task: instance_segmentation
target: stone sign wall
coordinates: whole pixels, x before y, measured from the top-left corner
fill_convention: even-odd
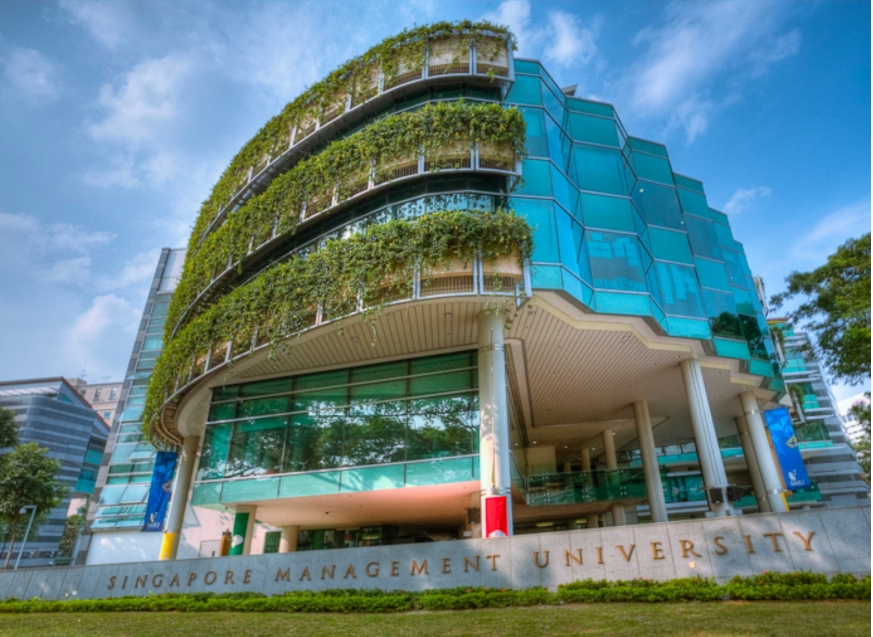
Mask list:
[[[221,592],[254,591],[275,595],[290,590],[322,590],[332,588],[374,588],[388,590],[414,590],[463,586],[482,586],[504,588],[550,587],[581,579],[666,579],[691,576],[714,577],[721,582],[735,575],[749,575],[766,571],[809,571],[828,574],[843,573],[866,574],[870,572],[870,507],[802,511],[550,533],[484,540],[463,540],[380,547],[172,561],[55,568],[0,573],[0,598],[86,599],[179,592]]]

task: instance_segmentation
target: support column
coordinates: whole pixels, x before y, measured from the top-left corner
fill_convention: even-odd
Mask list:
[[[617,471],[618,467],[617,457],[615,447],[613,433],[612,429],[607,429],[602,433],[605,459],[607,470],[612,471]],[[612,520],[614,526],[621,526],[626,524],[626,519],[624,506],[619,503],[615,503],[611,505]],[[620,487],[620,481],[617,474],[610,472],[607,476],[608,485],[612,487]]]
[[[243,555],[249,555],[251,546],[257,507],[253,505],[238,505],[236,508],[230,551],[230,556]]]
[[[668,516],[659,466],[655,446],[650,414],[647,401],[638,401],[633,404],[634,415],[647,493],[648,502],[650,509],[651,521],[655,523],[668,521]]]
[[[735,419],[744,455],[751,479],[757,503],[760,511],[765,513],[770,511],[770,506],[766,496],[766,491],[761,474],[756,452],[750,436],[747,422],[745,416],[741,416]]]
[[[176,477],[171,500],[166,529],[163,538],[158,560],[167,560],[176,559],[179,541],[182,530],[194,468],[196,464],[196,456],[200,441],[200,436],[185,436],[176,471]]]
[[[591,472],[591,466],[590,451],[588,447],[584,447],[581,451],[581,470],[584,472]]]
[[[752,392],[745,392],[739,395],[760,472],[767,501],[772,512],[787,512],[786,502],[782,496],[782,483],[773,455],[761,412],[757,400]]]
[[[586,527],[590,529],[599,528],[598,519],[598,514],[588,514],[586,521]]]
[[[708,488],[722,488],[722,499],[726,500],[727,479],[719,447],[699,361],[695,359],[688,359],[681,362],[680,366],[687,394],[698,458],[711,512],[717,517],[730,515],[731,509],[729,502],[713,503],[709,496]]]
[[[298,542],[299,526],[285,526],[281,528],[281,534],[279,548],[280,553],[296,552]]]
[[[493,496],[505,496],[507,535],[513,534],[510,458],[511,448],[509,429],[504,341],[504,318],[500,313],[483,311],[478,316],[478,357],[480,424],[480,492],[482,536],[487,537],[489,522],[487,515],[486,499]]]
[[[617,470],[618,468],[617,458],[614,441],[613,431],[609,429],[604,430],[602,435],[606,468],[609,470]]]

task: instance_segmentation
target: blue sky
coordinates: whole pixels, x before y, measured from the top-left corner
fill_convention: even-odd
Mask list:
[[[457,2],[449,0],[276,2],[103,2],[95,0],[61,0],[57,2],[5,2],[0,7],[0,113],[0,379],[83,373],[92,381],[122,378],[160,247],[184,245],[200,203],[236,151],[282,106],[337,65],[404,27],[441,19],[486,18],[510,26],[519,38],[519,56],[541,58],[561,85],[578,84],[578,95],[613,102],[630,134],[667,143],[676,171],[704,180],[711,205],[730,214],[736,237],[745,244],[753,271],[764,276],[770,293],[779,292],[788,271],[814,267],[845,240],[870,228],[870,5],[865,2],[769,2],[765,1],[669,2]],[[840,388],[840,398],[860,388]]]

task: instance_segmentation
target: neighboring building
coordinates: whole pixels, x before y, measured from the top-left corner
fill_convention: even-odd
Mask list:
[[[850,411],[855,404],[869,405],[870,399],[866,393],[860,393],[838,402],[838,406],[839,412],[842,417],[844,429],[851,444],[856,444],[862,440],[867,433],[865,428],[854,413]]]
[[[132,531],[138,531],[142,526],[149,483],[154,465],[155,449],[143,440],[141,432],[141,418],[147,385],[157,357],[161,350],[164,324],[170,297],[178,282],[185,251],[165,248],[161,253],[150,289],[124,381],[120,388],[116,413],[105,449],[102,466],[97,479],[97,488],[88,519],[89,540],[87,560],[90,564],[105,546],[115,547]],[[118,556],[123,561],[136,560],[140,555]]]
[[[782,330],[784,342],[783,347],[785,363],[782,372],[789,390],[794,389],[795,403],[800,403],[795,415],[795,427],[799,440],[825,438],[831,440],[832,446],[824,450],[816,457],[806,461],[807,469],[810,476],[819,486],[823,502],[830,506],[855,506],[862,502],[869,502],[870,488],[865,481],[854,450],[849,446],[850,439],[833,393],[826,380],[827,376],[825,369],[807,350],[810,342],[807,334],[796,330],[783,319],[773,317],[768,320],[769,324]]]
[[[102,419],[109,425],[113,422],[120,397],[122,386],[122,382],[100,383],[88,383],[81,379],[76,379],[73,383],[82,396],[87,400]]]
[[[727,215],[710,208],[701,182],[675,173],[664,145],[628,136],[612,106],[562,91],[538,61],[514,59],[503,31],[470,38],[466,31],[430,38],[423,67],[363,55],[352,94],[295,103],[260,133],[261,137],[235,160],[203,208],[173,303],[169,343],[157,342],[145,365],[139,338],[122,395],[126,407],[114,426],[108,480],[100,493],[89,564],[158,558],[158,534],[120,531],[141,526],[154,450],[138,437],[146,384],[161,344],[165,366],[150,389],[161,405],[154,435],[182,450],[162,555],[183,558],[221,554],[224,534],[232,531],[231,554],[392,544],[632,523],[787,508],[760,410],[778,407],[785,391],[776,353],[742,246],[733,236]],[[316,254],[327,239],[348,238],[390,220],[418,221],[424,214],[449,208],[496,223],[509,208],[534,229],[531,261],[520,261],[521,243],[503,245],[497,261],[457,258],[403,280],[376,278],[384,287],[376,295],[291,303],[306,282],[282,278],[300,256]],[[374,145],[395,121],[410,139],[428,139],[427,155],[398,139],[389,152],[357,159],[341,180],[303,186],[293,180],[330,165],[335,142],[369,129]],[[153,286],[142,329],[159,340],[169,297]],[[279,289],[284,291],[264,313],[251,317],[242,301]],[[806,458],[830,451],[831,438],[821,430],[800,445]],[[427,120],[433,104],[459,102],[471,124],[457,125],[457,111]],[[518,107],[526,124],[525,157],[511,138],[517,111],[489,106]],[[821,498],[815,487],[789,495],[790,506],[809,506]],[[367,303],[381,308],[364,316]]]
[[[38,529],[38,542],[27,542],[20,566],[45,566],[53,563],[58,556],[59,544],[66,520],[71,511],[75,513],[76,503],[80,503],[94,492],[96,479],[108,433],[108,426],[94,411],[70,382],[62,377],[40,379],[0,382],[0,406],[13,411],[20,426],[19,439],[21,444],[35,442],[49,449],[48,456],[61,462],[59,480],[71,490],[60,506],[51,511],[48,521]],[[6,559],[6,547],[0,548],[0,559]],[[19,537],[13,550],[16,558],[21,538]]]

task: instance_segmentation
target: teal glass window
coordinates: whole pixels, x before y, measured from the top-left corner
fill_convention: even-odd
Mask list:
[[[549,156],[555,164],[563,172],[567,171],[572,144],[570,139],[555,122],[552,118],[547,116],[545,119],[546,129],[549,146]]]
[[[537,105],[542,105],[541,83],[539,78],[525,75],[517,75],[510,91],[506,98],[507,102],[511,103]]]
[[[636,182],[632,192],[632,199],[647,224],[677,229],[684,229],[684,219],[679,206],[675,188],[665,186],[647,182]]]
[[[702,182],[698,180],[674,173],[674,179],[677,186],[696,192],[702,195],[705,194]],[[709,216],[708,214],[703,216]]]
[[[554,204],[550,201],[546,200],[513,198],[510,203],[511,208],[521,217],[525,219],[533,230],[534,246],[532,257],[532,262],[556,263],[560,261],[558,252],[557,235]]]
[[[634,213],[629,199],[596,195],[582,192],[581,197],[582,218],[586,227],[629,232],[635,232],[635,227],[633,217]]]
[[[746,287],[746,280],[741,263],[743,257],[738,253],[724,248],[722,252],[731,285],[742,287]]]
[[[705,196],[679,187],[677,190],[682,210],[685,212],[704,218],[711,218],[710,210]]]
[[[620,195],[627,195],[627,186],[625,164],[620,151],[591,146],[576,144],[573,151],[573,167],[576,177],[576,182],[580,189],[589,191]]]
[[[526,108],[521,109],[526,125],[526,147],[530,157],[549,157],[549,141],[546,134],[544,115],[542,109]]]
[[[685,218],[685,224],[692,250],[695,256],[699,256],[716,259],[722,259],[721,249],[718,244],[718,240],[715,231],[715,224],[711,221],[688,214]]]
[[[643,252],[636,237],[603,232],[590,232],[585,235],[592,281],[595,288],[610,290],[637,291],[646,291],[645,280],[645,268]]]
[[[703,316],[699,286],[695,275],[694,268],[668,263],[656,262],[655,266],[661,293],[662,306],[665,312],[669,314],[692,317],[698,317]]]
[[[277,473],[281,472],[287,423],[287,419],[282,417],[253,420],[235,424],[225,475],[228,477],[248,476]]]
[[[237,409],[237,415],[240,417],[250,417],[264,415],[283,413],[289,411],[287,395],[279,397],[247,400],[239,402]]]
[[[597,117],[576,113],[569,113],[570,130],[573,140],[615,147],[619,147],[619,140],[614,120]]]
[[[239,393],[240,397],[251,397],[285,393],[289,392],[292,387],[292,378],[284,379],[272,379],[241,386]]]
[[[734,298],[732,294],[717,292],[713,290],[703,289],[702,294],[707,315],[709,319],[711,331],[714,335],[735,338],[744,338],[743,332],[741,328]]]
[[[692,256],[687,236],[684,232],[667,230],[653,227],[647,231],[653,258],[660,259],[684,263],[693,264]]]
[[[563,122],[565,111],[563,105],[563,94],[558,91],[557,93],[549,89],[548,84],[545,77],[544,80],[547,84],[542,89],[542,93],[543,103],[547,111],[559,122]]]
[[[522,168],[523,180],[516,192],[523,195],[550,197],[552,192],[550,173],[550,162],[542,160],[524,159]]]
[[[723,213],[710,208],[710,215],[715,222],[720,225],[729,226],[729,221],[727,216]]]
[[[750,352],[752,357],[765,359],[769,357],[765,343],[765,333],[758,324],[756,317],[742,314],[739,317],[743,332],[748,343]]]
[[[233,425],[213,425],[206,428],[197,479],[206,480],[224,477],[226,470],[226,464],[233,432]]]
[[[715,228],[720,245],[730,248],[734,248],[736,246],[729,226],[716,223]]]
[[[723,263],[699,258],[695,258],[695,264],[700,281],[700,284],[704,287],[730,292],[731,290],[726,270]]]
[[[223,403],[211,404],[209,416],[209,421],[214,421],[227,420],[235,418],[237,403],[235,402],[227,402]]]
[[[572,214],[576,210],[578,195],[578,191],[553,164],[551,168],[552,180],[552,185],[555,198],[564,209]]]
[[[634,169],[638,178],[670,185],[674,184],[670,165],[668,160],[638,153],[631,153],[632,161]]]
[[[614,118],[614,109],[608,104],[577,98],[570,98],[568,97],[565,102],[567,107],[570,111],[585,113],[603,117]]]
[[[556,212],[556,218],[558,226],[558,237],[559,241],[561,262],[567,269],[575,274],[579,275],[579,255],[583,232],[582,226],[575,222],[571,216],[560,210]]]
[[[738,312],[751,315],[755,313],[755,307],[752,300],[753,298],[753,293],[749,290],[733,287],[732,290],[736,307]]]
[[[666,147],[660,144],[637,138],[629,137],[628,140],[628,144],[632,150],[658,156],[666,159],[668,157]]]
[[[514,62],[514,68],[517,73],[523,73],[538,74],[540,70],[539,66],[536,62],[516,59]]]

